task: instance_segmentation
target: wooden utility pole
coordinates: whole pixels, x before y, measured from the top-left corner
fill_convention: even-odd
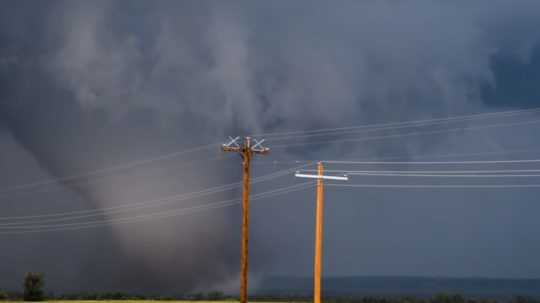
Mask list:
[[[324,168],[322,162],[318,162],[317,167],[317,175],[303,174],[298,171],[295,175],[296,177],[307,178],[313,178],[317,179],[316,198],[316,211],[315,234],[314,270],[314,274],[313,303],[321,303],[321,287],[322,265],[322,255],[323,233],[324,209],[324,186],[323,181],[324,179],[337,180],[348,180],[348,177],[344,176],[327,176],[323,175]]]
[[[314,303],[320,303],[321,289],[322,258],[323,225],[324,198],[323,183],[323,165],[320,161],[317,166],[317,173],[318,179],[317,179],[316,212],[315,242],[314,265]]]
[[[242,209],[242,228],[241,251],[240,291],[240,303],[247,303],[248,271],[248,255],[249,233],[249,196],[250,174],[250,165],[252,154],[266,154],[269,152],[269,148],[263,147],[262,144],[265,140],[258,141],[254,139],[253,140],[255,144],[252,145],[252,138],[246,136],[241,147],[237,142],[240,138],[239,137],[233,138],[229,137],[230,141],[222,146],[223,151],[228,152],[236,152],[240,154],[242,158],[243,176]]]

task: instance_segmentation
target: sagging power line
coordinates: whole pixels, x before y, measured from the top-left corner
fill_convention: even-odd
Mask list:
[[[89,217],[114,214],[136,210],[149,208],[189,200],[203,196],[219,193],[237,188],[242,184],[241,181],[208,188],[197,191],[172,195],[150,200],[119,205],[110,207],[95,209],[89,209],[67,212],[53,213],[38,215],[14,216],[0,217],[0,226],[14,223],[21,224],[27,224],[37,221],[41,222],[48,221],[52,222],[59,221],[64,221]],[[252,179],[250,184],[256,184],[272,180],[280,177],[287,176],[292,172],[310,165],[310,163],[263,175]]]
[[[448,126],[452,123],[475,122],[479,120],[483,120],[497,118],[503,118],[514,117],[525,114],[535,114],[540,113],[540,109],[538,109],[516,112],[511,112],[507,114],[483,114],[468,116],[459,116],[447,118],[409,121],[393,123],[387,123],[367,125],[354,127],[330,129],[323,131],[308,131],[303,133],[301,132],[295,134],[283,135],[277,135],[271,138],[272,142],[278,141],[309,138],[325,136],[331,136],[369,133],[386,131],[393,130],[391,131],[413,128],[419,128],[428,126],[432,127],[437,126]]]
[[[40,233],[47,232],[69,231],[103,227],[112,225],[134,223],[153,220],[169,218],[201,212],[237,205],[241,203],[240,198],[236,198],[206,204],[172,210],[164,211],[124,218],[82,223],[73,223],[58,225],[36,226],[32,226],[28,228],[12,230],[0,229],[0,234],[10,235],[15,234]],[[251,196],[251,200],[259,200],[305,189],[314,186],[310,181],[303,183],[268,191]]]
[[[523,110],[505,111],[448,117],[399,122],[381,123],[346,127],[314,129],[301,131],[294,131],[278,133],[267,133],[275,140],[282,140],[287,136],[293,139],[304,138],[315,134],[338,135],[346,134],[347,131],[366,130],[370,131],[381,130],[393,130],[408,127],[431,125],[435,123],[441,123],[465,121],[472,121],[480,119],[511,117],[526,114],[532,114],[540,112],[540,108],[533,108]],[[212,148],[219,145],[219,143],[211,143],[186,149],[126,163],[119,164],[77,174],[39,180],[6,188],[0,188],[0,194],[4,194],[14,192],[31,189],[48,185],[52,185],[60,182],[64,183],[88,181],[87,179],[103,178],[115,173],[145,165],[175,158],[182,155]],[[388,139],[420,135],[426,135],[433,134],[433,132],[419,132],[400,135],[395,135],[363,138],[359,139],[351,138],[320,142],[310,142],[291,144],[287,144],[274,146],[274,148],[292,147],[306,145],[314,145],[318,144],[363,141],[379,139]],[[485,127],[513,126],[518,124],[506,123],[508,124],[480,126]],[[436,131],[437,133],[444,132],[449,132],[464,129],[472,129],[470,128],[459,128],[461,129],[441,130]],[[216,157],[209,160],[215,160],[220,158]],[[210,159],[201,159],[205,161]]]
[[[324,160],[323,163],[336,164],[347,164],[370,165],[456,165],[479,164],[510,164],[523,163],[540,163],[540,159],[520,159],[516,160],[499,160],[461,161],[359,161],[337,160]]]
[[[540,119],[527,121],[510,123],[501,123],[478,126],[465,127],[428,131],[420,131],[401,134],[384,135],[361,138],[344,138],[340,139],[309,142],[304,142],[274,145],[273,148],[287,148],[300,146],[321,145],[335,143],[343,143],[347,142],[352,143],[356,143],[374,140],[389,139],[400,139],[410,137],[428,135],[433,135],[452,132],[460,132],[466,130],[475,130],[473,131],[481,130],[512,126],[521,126],[535,124],[540,124]]]
[[[368,124],[352,126],[332,128],[325,128],[294,131],[279,132],[255,134],[251,135],[252,137],[259,136],[257,137],[263,136],[270,138],[297,135],[305,135],[319,133],[344,131],[362,129],[368,129],[386,127],[393,127],[414,124],[421,124],[437,122],[460,121],[464,119],[479,119],[495,117],[501,117],[540,112],[540,107],[536,108],[533,108],[521,110],[505,111],[456,116],[439,118],[415,120],[410,121],[394,122]]]

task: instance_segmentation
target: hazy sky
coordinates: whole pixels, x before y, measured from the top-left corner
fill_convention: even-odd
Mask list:
[[[497,1],[231,1],[5,1],[0,2],[0,217],[35,215],[96,209],[149,200],[239,181],[240,158],[213,159],[221,154],[219,148],[180,155],[98,177],[70,180],[60,178],[176,152],[203,144],[218,143],[230,136],[424,119],[536,107],[540,96],[540,2],[535,0]],[[374,275],[540,277],[540,252],[537,189],[471,190],[399,190],[327,188],[325,240],[325,275]],[[186,291],[208,286],[236,290],[239,246],[239,206],[235,206],[191,215],[86,229],[22,234],[0,234],[1,249],[0,288],[18,288],[24,271],[43,271],[49,286],[55,290],[89,290]],[[536,124],[475,130],[473,121],[449,125],[462,131],[351,143],[334,143],[283,148],[282,144],[337,139],[332,137],[267,142],[273,153],[255,162],[252,173],[257,176],[294,166],[293,160],[382,158],[390,156],[410,160],[451,153],[510,152],[448,159],[479,160],[536,158],[539,152],[509,153],[518,149],[540,149]],[[254,276],[281,274],[310,275],[312,263],[314,196],[310,190],[253,202],[252,216],[251,267]],[[240,191],[230,191],[200,199],[180,202],[126,214],[137,215],[237,197]],[[254,186],[255,193],[299,183],[292,175]],[[512,123],[534,120],[535,113],[517,117],[482,121],[486,123]],[[117,213],[58,223],[62,224],[122,218]],[[399,179],[355,178],[355,183],[404,183]],[[38,186],[27,185],[51,179],[58,180]],[[418,183],[449,181],[420,179]],[[454,185],[475,180],[451,180]],[[512,179],[497,183],[526,182]]]

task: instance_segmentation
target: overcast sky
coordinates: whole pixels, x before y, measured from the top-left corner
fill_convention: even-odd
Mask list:
[[[100,169],[150,159],[202,145],[224,141],[230,135],[291,131],[435,118],[538,107],[540,94],[540,2],[534,0],[498,1],[242,1],[1,1],[0,20],[0,217],[50,214],[103,208],[191,192],[240,180],[240,158],[217,159],[220,147],[179,155],[97,177],[62,180]],[[540,277],[538,229],[538,189],[442,190],[399,190],[327,188],[324,271],[326,275],[404,275],[427,276]],[[190,215],[68,231],[0,235],[5,248],[1,250],[0,288],[18,288],[25,271],[43,271],[47,277],[47,285],[56,290],[90,290],[185,291],[208,287],[236,290],[238,268],[240,207],[234,206]],[[403,160],[440,159],[432,156],[456,153],[481,153],[485,154],[444,160],[535,159],[540,149],[536,123],[475,129],[478,125],[534,121],[535,113],[441,126],[434,130],[460,127],[459,131],[376,140],[282,147],[286,144],[337,139],[333,136],[283,141],[267,140],[272,154],[255,160],[252,174],[259,176],[295,166],[294,160],[349,159],[397,157]],[[255,277],[267,275],[311,275],[315,200],[312,189],[252,202],[251,270]],[[238,190],[128,213],[133,216],[238,197]],[[299,183],[291,175],[253,186],[255,193]],[[404,183],[401,179],[355,178],[356,183]],[[475,180],[420,180],[416,183],[465,184]],[[109,213],[78,222],[118,219],[122,216]],[[496,184],[535,183],[535,179],[524,180],[506,179]],[[501,165],[482,168],[515,168]],[[352,134],[357,140],[368,135]]]

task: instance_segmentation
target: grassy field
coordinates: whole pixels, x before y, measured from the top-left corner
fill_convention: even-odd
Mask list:
[[[178,300],[49,300],[41,302],[67,303],[142,303],[140,302],[149,303],[154,303],[152,302],[159,303],[237,303],[238,301],[233,300],[211,301],[200,301]],[[280,301],[280,303],[305,303],[307,302],[301,301]],[[20,303],[24,301],[0,301],[2,303]],[[255,301],[258,303],[277,303],[275,302],[267,302]]]
[[[237,303],[238,301],[231,300],[215,301],[200,301],[178,300],[47,300],[42,302],[67,303],[142,303],[140,302],[149,303],[154,303],[152,302],[159,303],[218,303],[222,302],[233,303]],[[25,301],[0,301],[2,303],[20,303]],[[262,302],[256,302],[259,303],[264,303]]]
[[[41,302],[67,303],[142,303],[140,302],[149,303],[199,303],[236,303],[239,301],[232,300],[210,301],[200,301],[178,300],[49,300]],[[307,303],[303,301],[280,301],[280,303],[289,303],[287,302],[296,303]],[[24,301],[0,301],[2,303],[20,303]],[[258,303],[277,303],[275,302],[269,302],[255,301]]]

